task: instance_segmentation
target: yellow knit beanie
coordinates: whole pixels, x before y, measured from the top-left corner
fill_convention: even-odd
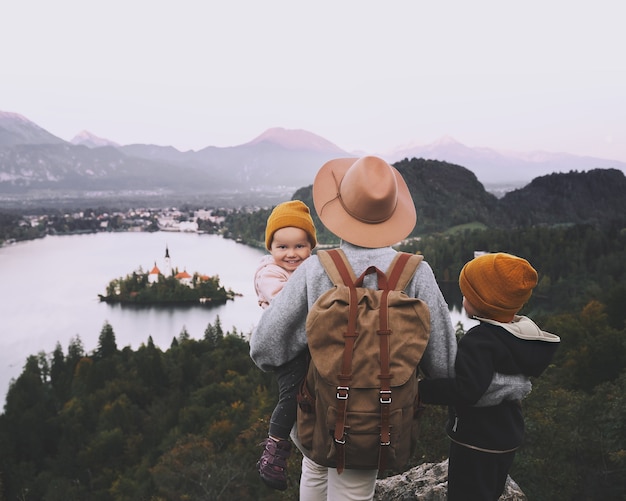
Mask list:
[[[267,221],[266,227],[265,238],[266,248],[270,250],[274,233],[281,228],[290,227],[295,227],[304,230],[307,234],[313,249],[317,244],[315,227],[308,208],[306,204],[298,200],[294,200],[279,204],[274,208]]]
[[[494,320],[504,322],[510,321],[512,315],[516,314],[529,299],[532,293],[532,289],[537,285],[538,276],[536,271],[525,259],[506,253],[492,253],[477,257],[466,264],[461,271],[459,279],[459,284],[462,294],[481,315]]]

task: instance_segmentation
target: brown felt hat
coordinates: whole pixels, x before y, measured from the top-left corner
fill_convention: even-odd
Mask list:
[[[266,225],[265,239],[266,247],[270,251],[274,233],[278,230],[287,227],[294,227],[302,229],[307,233],[312,249],[317,245],[316,235],[316,231],[308,206],[301,201],[297,200],[293,200],[279,204],[275,207],[268,218]]]
[[[525,259],[506,253],[492,253],[481,255],[468,262],[461,271],[459,279],[459,284],[462,294],[479,313],[487,318],[507,323],[522,307],[529,299],[532,293],[532,289],[537,285],[538,276],[536,271]]]
[[[335,235],[348,242],[361,247],[374,248],[384,247],[398,243],[410,234],[416,224],[416,211],[410,192],[404,180],[399,172],[382,159],[374,156],[366,156],[361,158],[342,158],[332,160],[323,165],[316,176],[313,186],[313,199],[316,211],[323,224]]]

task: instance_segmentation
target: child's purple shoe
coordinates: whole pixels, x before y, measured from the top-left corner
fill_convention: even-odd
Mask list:
[[[287,440],[276,441],[268,437],[262,444],[264,446],[264,450],[257,464],[257,468],[264,483],[270,487],[281,491],[287,489],[287,481],[286,474],[287,460],[291,453],[291,443]]]

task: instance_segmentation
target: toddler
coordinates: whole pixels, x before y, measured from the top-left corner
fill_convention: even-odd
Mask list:
[[[302,262],[309,257],[316,244],[316,230],[308,208],[302,201],[294,200],[277,205],[268,218],[265,233],[266,247],[270,253],[262,258],[254,278],[254,282],[259,304],[262,308],[267,308],[272,300],[282,289],[285,283]],[[303,354],[275,369],[279,391],[279,400],[271,416],[268,438],[263,442],[264,450],[257,466],[261,478],[268,486],[280,490],[286,489],[286,463],[291,451],[289,435],[296,419],[297,409],[296,395],[307,368],[307,357]]]

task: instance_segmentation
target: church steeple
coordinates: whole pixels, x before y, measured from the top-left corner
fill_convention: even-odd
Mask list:
[[[167,277],[171,276],[172,272],[171,263],[168,247],[166,243],[166,248],[164,261],[165,265],[165,271],[164,275]]]

